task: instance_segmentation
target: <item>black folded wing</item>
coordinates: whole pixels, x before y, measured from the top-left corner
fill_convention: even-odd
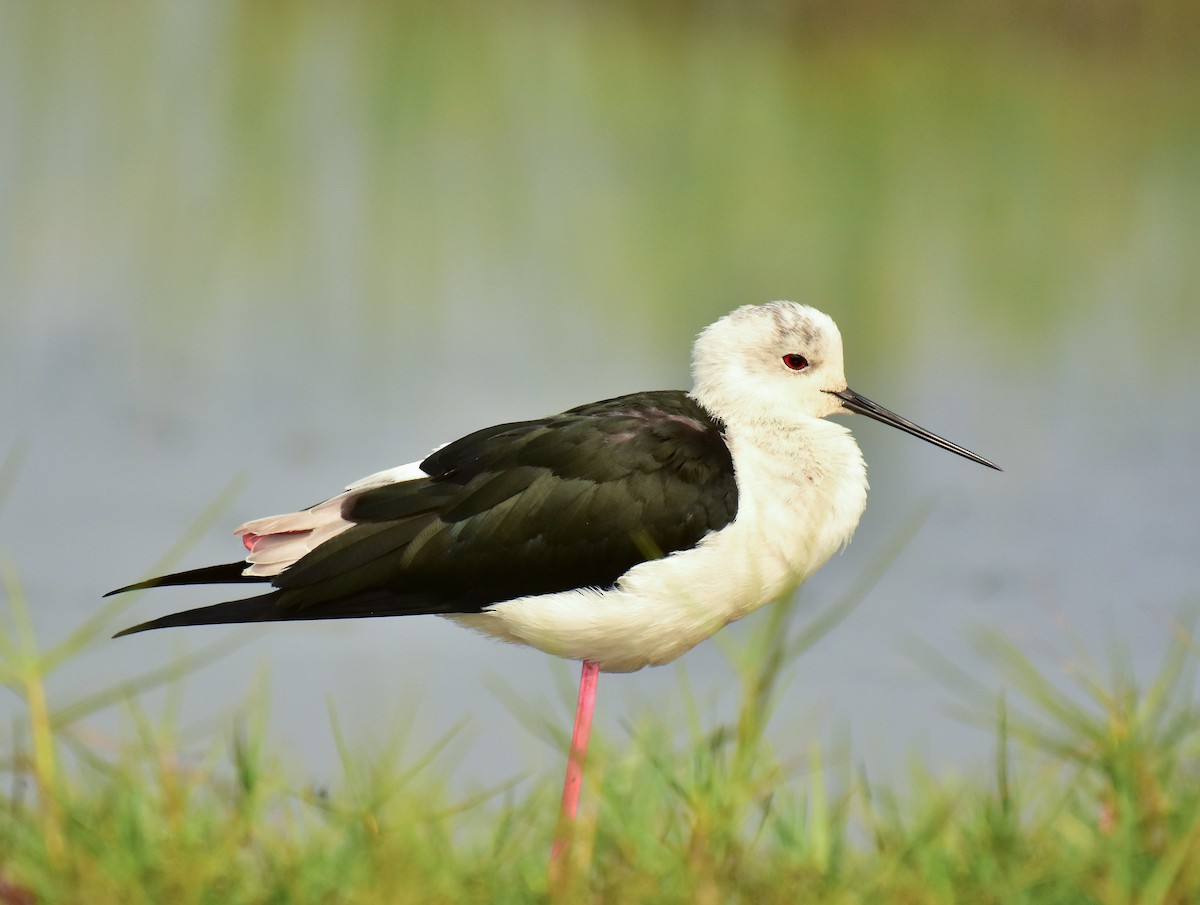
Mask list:
[[[340,618],[374,615],[475,612],[498,601],[587,587],[607,589],[636,564],[691,547],[732,520],[737,512],[737,491],[731,457],[717,421],[682,391],[639,393],[587,405],[553,417],[486,428],[443,447],[420,464],[429,477],[371,488],[347,497],[341,516],[354,523],[273,578],[275,592],[164,617],[128,631],[183,624]]]

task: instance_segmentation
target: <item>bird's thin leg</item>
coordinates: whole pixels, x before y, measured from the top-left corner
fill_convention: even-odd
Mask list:
[[[582,665],[580,685],[574,729],[571,742],[557,830],[551,856],[552,861],[558,858],[571,834],[577,812],[583,776],[583,768],[587,750],[593,714],[600,667],[598,663],[585,660]]]

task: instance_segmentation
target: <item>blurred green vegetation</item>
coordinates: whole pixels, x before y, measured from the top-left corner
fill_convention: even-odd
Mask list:
[[[911,339],[918,323],[969,315],[1005,336],[1042,344],[1095,309],[1136,302],[1157,342],[1196,326],[1200,276],[1200,108],[1197,7],[1181,2],[874,3],[505,3],[164,3],[114,9],[104,4],[4,4],[0,37],[0,201],[0,266],[6,274],[4,308],[43,303],[47,292],[134,313],[145,329],[191,323],[214,309],[350,317],[369,344],[461,300],[539,314],[616,305],[646,326],[706,322],[737,304],[791,296],[833,307],[844,324],[862,323],[867,343]]]

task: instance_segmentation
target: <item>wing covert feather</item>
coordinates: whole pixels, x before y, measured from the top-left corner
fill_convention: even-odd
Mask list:
[[[685,393],[672,391],[620,397],[571,410],[553,418],[500,425],[476,432],[433,453],[420,466],[430,477],[368,489],[347,499],[342,515],[356,524],[307,555],[275,579],[283,594],[279,605],[300,611],[346,597],[382,591],[408,611],[471,612],[507,599],[584,587],[609,587],[636,563],[693,546],[706,534],[729,523],[737,513],[737,491],[730,455],[718,423]]]

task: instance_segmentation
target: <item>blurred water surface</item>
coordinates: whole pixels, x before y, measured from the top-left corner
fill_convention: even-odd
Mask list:
[[[691,337],[737,304],[792,297],[824,308],[842,324],[852,387],[1004,465],[999,476],[871,423],[854,423],[872,469],[872,499],[855,542],[805,587],[802,617],[832,603],[928,505],[932,514],[857,611],[796,667],[774,738],[793,752],[849,723],[856,757],[885,773],[913,748],[947,765],[976,764],[991,742],[945,715],[946,691],[911,652],[916,638],[988,677],[971,644],[980,628],[1001,628],[1046,666],[1100,659],[1114,637],[1128,643],[1142,675],[1154,670],[1176,613],[1197,599],[1200,280],[1200,65],[1179,47],[1197,27],[1183,4],[1111,4],[1079,24],[1012,5],[1002,22],[858,21],[822,7],[808,19],[765,4],[753,16],[679,3],[651,14],[624,7],[173,3],[130,7],[3,3],[0,24],[0,453],[26,451],[0,519],[0,553],[18,571],[45,640],[60,638],[96,608],[100,593],[142,575],[234,477],[247,478],[223,523],[308,505],[373,470],[418,458],[432,446],[485,424],[535,416],[640,388],[687,386]],[[276,730],[302,769],[326,777],[336,768],[326,703],[337,708],[355,738],[380,739],[409,722],[416,747],[466,718],[471,740],[459,775],[474,785],[558,765],[558,755],[527,734],[494,692],[498,678],[532,702],[556,701],[572,680],[546,656],[475,637],[434,618],[274,627],[186,684],[182,718],[202,741],[269,664]],[[712,715],[732,706],[732,670],[711,642],[673,666],[607,682],[601,716],[608,731],[680,706],[679,669],[686,669]],[[65,670],[52,691],[65,697],[192,649],[224,630],[198,629],[115,641]],[[171,591],[137,600],[128,620],[211,601],[211,591]],[[223,530],[209,532],[181,566],[229,560],[238,546]]]

